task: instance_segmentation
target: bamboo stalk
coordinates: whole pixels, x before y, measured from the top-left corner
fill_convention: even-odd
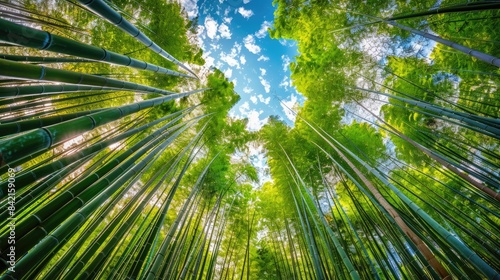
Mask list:
[[[99,15],[106,20],[119,28],[130,35],[153,51],[184,69],[190,73],[195,77],[197,77],[195,73],[164,50],[142,32],[136,27],[127,20],[120,14],[114,10],[102,0],[78,0],[78,2],[85,6],[88,9]]]
[[[421,36],[434,41],[450,47],[461,52],[474,57],[478,59],[486,62],[497,67],[500,67],[500,58],[475,50],[443,38],[433,35],[429,33],[420,31],[416,29],[394,22],[395,21],[386,20],[385,22],[389,24],[402,29]]]
[[[19,192],[21,190],[34,180],[40,179],[49,174],[50,171],[60,169],[74,161],[97,152],[132,135],[136,134],[161,122],[169,118],[173,118],[168,124],[172,124],[176,122],[186,115],[183,111],[179,111],[144,125],[140,127],[134,128],[108,140],[101,141],[86,148],[82,149],[77,153],[72,154],[68,156],[52,162],[46,165],[17,176],[16,181],[16,188]],[[7,183],[2,183],[0,186],[0,199],[3,198],[7,191]]]
[[[402,133],[379,117],[374,114],[357,101],[356,103],[360,106],[385,125],[387,125],[396,135],[405,140],[413,146],[451,171],[456,174],[463,179],[470,183],[471,185],[480,190],[489,196],[498,201],[500,201],[500,194],[482,184],[475,179],[471,178],[468,174],[466,174],[451,164],[435,154],[435,152],[428,149],[417,143]]]
[[[150,71],[162,74],[186,77],[191,77],[191,76],[171,70],[139,60],[101,48],[56,35],[51,33],[20,25],[0,18],[0,40],[16,44],[22,46],[80,57],[94,61],[99,61],[144,70]]]
[[[0,59],[0,76],[11,77],[18,79],[58,82],[79,85],[85,85],[103,87],[124,90],[131,90],[168,95],[173,93],[173,92],[135,83],[127,82],[95,75],[86,74],[64,70],[55,69],[42,66],[21,63]]]
[[[92,60],[63,57],[52,57],[36,56],[14,55],[0,54],[0,58],[3,59],[15,61],[26,62],[47,63],[57,63],[78,62],[93,62]]]
[[[497,272],[474,252],[457,238],[444,228],[399,190],[375,169],[363,161],[353,153],[327,134],[328,138],[323,135],[306,121],[304,120],[308,125],[322,137],[325,141],[329,142],[332,148],[336,149],[335,145],[328,140],[329,139],[333,140],[338,145],[344,149],[347,153],[366,168],[371,173],[384,183],[387,186],[415,213],[420,217],[445,240],[454,248],[458,251],[460,255],[469,261],[480,271],[485,275],[493,279],[500,277],[500,274]]]
[[[441,8],[431,9],[427,11],[417,12],[405,15],[398,15],[385,19],[391,21],[395,20],[412,18],[417,17],[432,15],[448,13],[465,12],[487,10],[500,9],[500,3],[491,1],[479,1],[477,2],[470,2],[463,4],[459,4]]]
[[[188,96],[206,89],[202,89],[184,93],[171,95],[147,100],[132,104],[113,108],[73,119],[65,122],[41,128],[25,133],[21,135],[17,135],[6,140],[0,141],[0,166],[3,166],[14,160],[18,160],[40,151],[46,150],[55,145],[63,142],[83,133],[91,130],[97,127],[119,119],[123,117],[137,112],[146,108],[156,106],[171,100]]]

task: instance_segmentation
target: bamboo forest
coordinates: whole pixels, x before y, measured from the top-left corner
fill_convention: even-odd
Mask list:
[[[276,42],[292,42],[298,51],[284,69],[290,72],[290,83],[303,100],[292,105],[268,89],[263,97],[284,107],[280,114],[271,112],[259,129],[248,129],[252,120],[231,113],[246,94],[219,64],[207,65],[208,51],[197,36],[204,20],[190,14],[185,3],[195,3],[200,11],[209,5],[225,7],[243,20],[253,15],[248,5],[271,5],[263,0],[0,0],[0,279],[434,279],[500,279],[500,0],[272,0],[272,15],[262,35]],[[258,167],[248,150],[262,149],[264,165]],[[240,58],[239,71],[259,73],[258,68]],[[249,48],[260,35],[246,38],[244,47]],[[293,117],[294,122],[287,123],[285,114]],[[266,85],[256,78],[250,83]],[[279,74],[268,70],[267,77]],[[270,58],[281,63],[280,56]]]

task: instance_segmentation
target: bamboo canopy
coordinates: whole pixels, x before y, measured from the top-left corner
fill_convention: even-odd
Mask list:
[[[34,2],[30,0],[0,1],[0,279],[194,279],[500,279],[500,163],[499,32],[500,1],[371,1],[369,6],[361,1],[273,0],[273,18],[267,32],[271,39],[296,41],[283,47],[296,53],[288,67],[284,56],[270,58],[268,66],[285,70],[286,76],[269,105],[251,94],[239,95],[237,90],[252,86],[250,66],[260,65],[269,45],[261,45],[261,53],[240,61],[238,75],[248,75],[239,86],[221,70],[207,66],[205,45],[220,43],[218,66],[232,64],[223,58],[226,45],[209,35],[207,29],[197,28],[204,17],[242,12],[238,6],[208,2],[196,5],[199,18],[181,1],[113,1],[93,0]],[[255,37],[255,44],[269,44],[261,35],[266,23],[259,32],[247,34]],[[249,52],[236,40],[230,54]],[[247,18],[223,19],[229,29]],[[287,102],[280,99],[289,89],[287,80],[294,89]],[[267,71],[270,82],[282,74]],[[246,109],[258,105],[256,113]],[[262,11],[255,10],[254,21]]]

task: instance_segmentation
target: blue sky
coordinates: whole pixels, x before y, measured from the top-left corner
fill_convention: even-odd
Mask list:
[[[241,96],[241,100],[233,108],[229,114],[234,117],[250,119],[246,129],[257,130],[267,122],[267,117],[271,115],[278,115],[289,124],[292,125],[294,119],[291,113],[280,103],[280,98],[287,106],[292,107],[297,103],[302,103],[303,99],[291,85],[290,78],[289,64],[297,53],[296,43],[292,41],[270,39],[267,28],[272,26],[274,8],[271,1],[253,0],[183,0],[182,3],[191,18],[198,16],[198,33],[199,43],[203,49],[207,67],[214,66],[224,72],[227,78],[234,83],[236,92]]]

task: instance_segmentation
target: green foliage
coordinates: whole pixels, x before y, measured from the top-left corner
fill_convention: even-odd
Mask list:
[[[31,181],[19,187],[18,236],[21,272],[25,278],[59,278],[146,279],[147,275],[159,278],[226,279],[436,279],[448,277],[464,279],[495,278],[500,267],[498,252],[499,201],[483,189],[498,192],[499,141],[483,128],[498,129],[500,71],[449,47],[435,46],[408,32],[377,20],[395,15],[409,15],[399,22],[420,30],[430,30],[440,36],[498,57],[500,36],[496,26],[497,10],[457,13],[443,13],[422,17],[411,17],[412,12],[434,10],[435,1],[364,1],[275,0],[275,16],[271,38],[297,40],[299,54],[290,65],[293,84],[306,98],[292,129],[275,116],[256,134],[245,130],[248,120],[230,118],[227,113],[240,99],[233,86],[219,69],[206,76],[206,91],[180,100],[166,102],[82,135],[79,127],[66,127],[79,138],[73,143],[63,143],[44,153],[30,154],[31,160],[16,168],[18,182]],[[18,19],[53,32],[169,68],[175,66],[103,20],[66,2],[44,5],[28,0],[17,3]],[[189,43],[198,19],[188,20],[177,2],[154,0],[137,1],[121,0],[108,3],[180,61],[203,65],[202,49]],[[38,117],[120,106],[158,97],[127,92],[80,92],[0,100],[0,122],[9,122],[29,118],[38,121]],[[173,91],[194,84],[183,79],[94,62],[52,64],[51,67],[139,83]],[[259,185],[258,172],[248,160],[235,158],[240,152],[249,150],[250,144],[264,144],[272,180]],[[9,232],[8,219],[0,219],[0,269],[6,270],[6,242]],[[193,110],[166,127],[166,119],[138,131],[132,130],[189,107]],[[17,47],[1,47],[4,53],[47,57],[46,53]],[[2,80],[2,85],[25,85],[26,81]],[[118,135],[128,135],[116,143],[104,142]],[[92,152],[80,153],[89,146],[96,147]],[[451,5],[458,1],[442,1],[440,5]],[[347,124],[347,112],[356,119]],[[1,138],[0,151],[9,140]],[[97,120],[85,118],[90,127]],[[9,176],[3,167],[2,179]],[[5,2],[0,7],[15,7]],[[2,218],[9,216],[3,207]]]
[[[366,123],[358,123],[354,121],[351,125],[347,126],[343,126],[339,133],[344,138],[338,137],[339,141],[345,145],[349,150],[353,151],[357,154],[362,155],[369,159],[374,161],[386,159],[385,152],[386,148],[383,143],[381,134],[372,126]]]
[[[213,73],[208,76],[207,81],[207,86],[210,90],[205,91],[200,101],[207,108],[206,112],[212,114],[208,129],[211,133],[207,134],[220,135],[226,124],[227,113],[231,108],[239,100],[239,96],[234,91],[234,85],[226,79],[224,75],[220,70],[216,69]],[[209,143],[214,144],[220,139],[211,138],[208,135]]]
[[[416,261],[401,248],[401,235],[380,206],[377,192],[386,199],[427,244],[438,244],[440,250],[446,251],[455,245],[442,243],[442,237],[429,232],[430,225],[421,226],[421,220],[401,200],[401,192],[426,213],[447,230],[457,236],[487,261],[493,270],[498,268],[498,263],[491,260],[491,243],[484,248],[474,237],[473,228],[479,229],[478,220],[496,220],[490,213],[499,203],[473,187],[471,181],[477,179],[497,191],[490,183],[499,179],[489,168],[498,169],[497,161],[493,164],[491,155],[498,155],[498,140],[488,136],[479,128],[483,123],[494,127],[498,116],[498,99],[489,95],[498,88],[497,69],[448,47],[436,46],[406,31],[378,22],[376,18],[389,18],[393,15],[409,15],[403,24],[422,30],[432,29],[437,35],[498,57],[498,33],[493,26],[499,10],[462,13],[446,13],[425,17],[410,17],[414,11],[429,11],[435,3],[431,1],[397,1],[393,3],[378,1],[368,4],[358,1],[327,3],[323,1],[274,1],[276,8],[272,38],[297,40],[299,54],[290,65],[293,83],[307,99],[298,111],[295,126],[291,129],[273,119],[259,133],[268,151],[268,161],[274,181],[273,188],[280,191],[287,205],[295,203],[290,190],[295,186],[303,191],[295,193],[295,198],[305,195],[304,190],[309,189],[320,202],[329,206],[316,214],[324,216],[344,244],[357,251],[349,257],[366,278],[373,278],[375,273],[384,278],[396,275],[419,278],[433,272],[395,265],[395,257],[400,263]],[[456,258],[433,251],[442,263],[461,263],[458,268],[453,267],[444,272],[456,275],[476,275],[481,268],[470,269],[466,254]],[[342,123],[345,104],[354,105],[355,101],[371,109],[348,110],[364,121],[346,125]],[[301,263],[314,263],[315,253],[304,246],[307,256],[301,255]],[[476,221],[458,218],[468,216],[460,211],[469,206]],[[463,181],[464,175],[454,167],[464,170],[476,179]],[[380,116],[370,117],[378,113],[371,103],[381,104]],[[393,183],[383,182],[378,172],[383,172]],[[439,4],[445,7],[458,3],[446,1]],[[482,233],[490,232],[489,223],[481,229]],[[321,233],[312,233],[319,245]],[[429,153],[440,160],[438,164],[429,158]],[[331,145],[336,146],[346,157],[341,156]],[[462,206],[460,197],[470,198]],[[425,266],[426,260],[419,257],[418,262]],[[368,258],[376,265],[370,270]],[[375,187],[367,193],[367,183]],[[446,213],[456,213],[452,216],[442,217]],[[396,186],[389,191],[388,183]],[[280,229],[269,225],[268,230]],[[299,210],[290,216],[301,215]],[[299,228],[299,222],[294,220],[295,227]],[[304,181],[300,181],[293,167]],[[392,146],[395,150],[395,157],[391,152]]]

